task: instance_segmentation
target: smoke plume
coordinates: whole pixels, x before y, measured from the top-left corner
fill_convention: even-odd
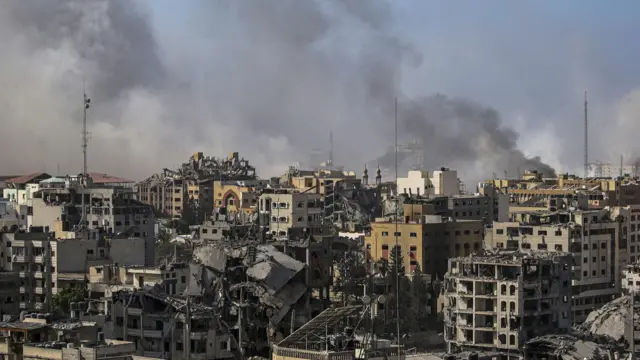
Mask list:
[[[296,161],[303,161],[311,148],[328,149],[330,130],[334,135],[336,162],[356,170],[382,155],[393,141],[394,97],[399,97],[400,141],[419,140],[427,167],[455,167],[464,178],[479,180],[506,171],[511,177],[527,169],[537,169],[551,177],[555,171],[536,157],[527,157],[517,146],[518,134],[504,123],[497,111],[468,100],[440,95],[414,97],[403,91],[403,74],[421,68],[428,59],[400,31],[391,4],[383,1],[338,0],[329,2],[289,0],[271,1],[185,1],[187,15],[181,29],[156,28],[148,2],[96,0],[7,0],[0,3],[0,40],[4,49],[0,61],[0,103],[3,138],[0,149],[5,154],[0,161],[1,173],[55,172],[57,164],[66,173],[80,172],[82,163],[80,143],[83,85],[93,102],[89,115],[89,169],[140,180],[165,167],[174,167],[196,151],[219,156],[235,150],[255,164],[262,176],[275,175]],[[388,154],[379,158],[380,166],[392,167]]]

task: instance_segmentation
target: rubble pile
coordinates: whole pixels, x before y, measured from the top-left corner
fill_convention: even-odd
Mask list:
[[[556,358],[566,360],[572,360],[591,359],[595,358],[597,353],[603,356],[612,355],[608,358],[614,358],[613,353],[619,354],[624,352],[623,346],[613,341],[605,341],[600,337],[594,337],[587,334],[575,333],[564,335],[545,335],[534,338],[526,342],[524,350],[526,357],[543,358],[548,357]]]
[[[204,180],[252,180],[257,179],[255,167],[251,166],[248,160],[238,157],[238,153],[233,153],[227,158],[219,158],[207,156],[203,156],[202,153],[196,153],[190,157],[188,162],[182,164],[177,170],[163,169],[163,178],[168,179],[182,179],[199,181]]]
[[[584,323],[580,325],[579,330],[595,335],[603,335],[615,340],[620,340],[624,338],[626,325],[630,323],[630,306],[631,296],[624,296],[608,303],[599,309],[592,311],[587,318]],[[635,321],[640,321],[640,314],[634,313],[633,317]]]
[[[239,314],[244,311],[243,328],[249,333],[259,334],[274,333],[278,326],[294,309],[297,303],[307,292],[305,264],[279,251],[274,246],[253,243],[238,245],[227,243],[204,243],[194,248],[193,261],[190,265],[191,280],[187,289],[188,295],[204,297],[218,302],[218,306],[229,310],[222,313],[228,314],[227,323],[233,324],[241,321]]]

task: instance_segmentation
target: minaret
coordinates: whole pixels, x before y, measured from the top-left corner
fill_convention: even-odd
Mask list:
[[[381,174],[381,170],[379,166],[379,164],[376,171],[376,176],[375,181],[376,179],[376,185],[381,185],[381,181],[382,177]]]
[[[369,178],[368,174],[368,170],[366,164],[365,165],[362,177],[362,184],[364,185],[368,185],[368,178]]]

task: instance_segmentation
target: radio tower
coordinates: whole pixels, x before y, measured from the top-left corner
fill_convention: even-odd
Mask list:
[[[584,182],[586,187],[586,185],[589,165],[588,162],[588,107],[587,96],[587,92],[585,89],[584,98]]]
[[[87,155],[87,148],[90,135],[87,131],[87,113],[90,106],[91,101],[88,97],[85,90],[83,90],[83,95],[84,99],[83,104],[83,121],[82,138],[83,160],[83,174],[86,178],[88,176]]]

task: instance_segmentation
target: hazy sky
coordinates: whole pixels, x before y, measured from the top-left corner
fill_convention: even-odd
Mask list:
[[[0,3],[6,17],[0,28],[0,38],[12,55],[0,59],[0,83],[8,84],[0,94],[4,132],[29,134],[34,143],[26,161],[0,160],[7,173],[55,168],[58,163],[65,172],[80,170],[78,110],[71,111],[80,86],[69,83],[85,77],[97,105],[91,118],[90,163],[94,170],[140,179],[165,167],[173,167],[197,150],[220,156],[236,150],[256,164],[263,175],[275,175],[293,161],[306,161],[311,149],[326,148],[330,129],[334,132],[336,160],[356,171],[383,154],[393,140],[393,121],[387,110],[397,95],[403,104],[435,94],[467,99],[500,113],[499,141],[513,129],[518,133],[517,146],[527,156],[537,156],[560,171],[574,171],[582,166],[584,89],[589,90],[591,160],[636,159],[640,154],[636,135],[640,129],[640,71],[639,21],[640,2],[629,0],[503,1],[347,0],[292,3],[288,0],[261,1],[195,0],[142,0],[113,12],[104,1],[71,1],[73,6],[50,2],[25,0]],[[455,158],[450,165],[441,163],[434,148],[427,155],[434,166],[454,166],[474,179],[502,170],[503,156],[489,159],[494,149],[511,151],[510,145],[484,146],[482,140],[468,149],[482,149],[471,159]],[[473,141],[474,132],[487,126],[471,127],[475,114],[467,123],[444,124],[428,117],[435,144]],[[0,147],[5,153],[22,145],[21,140],[8,138]],[[79,16],[87,20],[79,26],[67,25]],[[31,96],[39,106],[23,106]],[[52,141],[53,133],[65,140]]]
[[[590,160],[617,161],[620,151],[635,157],[640,147],[630,144],[605,144],[599,131],[616,124],[617,107],[640,85],[640,42],[636,41],[640,28],[636,15],[640,10],[640,2],[632,0],[605,2],[597,0],[534,1],[395,0],[392,8],[395,27],[423,54],[423,63],[417,68],[404,67],[402,86],[407,95],[420,95],[436,93],[464,97],[495,108],[502,113],[504,121],[521,133],[519,144],[527,154],[541,156],[561,171],[581,169],[583,146],[583,90],[588,89],[592,128]],[[153,0],[152,6],[158,31],[162,33],[191,32],[192,9],[198,9],[195,1],[175,2],[171,0]],[[635,132],[640,126],[635,120],[628,129]],[[616,140],[606,135],[604,141]]]

